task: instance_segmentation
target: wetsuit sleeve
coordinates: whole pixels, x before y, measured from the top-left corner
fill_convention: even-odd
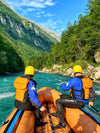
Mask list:
[[[30,80],[28,86],[28,88],[29,98],[32,104],[32,106],[35,106],[37,108],[41,107],[41,103],[39,101],[37,97],[36,87],[35,82],[34,82]]]
[[[90,91],[90,95],[88,96],[90,96],[89,100],[90,102],[94,102],[95,98],[95,93],[94,88],[91,88]]]
[[[64,83],[61,84],[61,89],[65,91],[66,90],[68,90],[72,88],[73,87],[72,80],[68,80],[70,81],[66,84]]]

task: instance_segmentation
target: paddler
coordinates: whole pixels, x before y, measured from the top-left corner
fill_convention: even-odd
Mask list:
[[[22,110],[35,110],[36,124],[36,126],[42,126],[46,124],[46,122],[41,122],[40,119],[40,113],[41,111],[45,111],[47,109],[43,106],[42,106],[37,97],[37,93],[36,88],[37,83],[34,79],[33,81],[33,78],[35,74],[35,68],[32,66],[27,66],[25,69],[25,73],[24,71],[25,76],[21,77],[17,77],[14,82],[14,87],[16,88],[15,101],[15,107]]]
[[[93,104],[95,98],[94,96],[95,92],[93,88],[93,83],[91,79],[89,78],[84,77],[82,74],[82,67],[79,65],[75,65],[73,68],[74,78],[73,78],[66,84],[62,82],[61,85],[61,89],[65,91],[68,90],[70,90],[70,95],[66,95],[66,94],[60,96],[60,97],[61,98],[56,100],[57,111],[56,113],[52,113],[51,115],[59,117],[60,121],[58,125],[55,126],[56,129],[59,128],[65,127],[64,120],[64,107],[73,108],[81,108],[85,106],[85,104],[89,102],[89,105],[90,107],[94,105]]]

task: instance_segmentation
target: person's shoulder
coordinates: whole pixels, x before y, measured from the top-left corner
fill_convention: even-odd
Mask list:
[[[29,80],[29,83],[34,83],[34,81],[33,80]]]
[[[75,81],[73,80],[78,80],[78,78],[76,77],[74,77],[70,80]]]
[[[31,79],[29,82],[33,84],[37,85],[37,82],[35,80]]]
[[[68,81],[70,82],[68,83],[72,83],[76,81],[76,77],[74,77]]]
[[[71,82],[81,82],[81,79],[77,77],[75,77],[71,79]]]

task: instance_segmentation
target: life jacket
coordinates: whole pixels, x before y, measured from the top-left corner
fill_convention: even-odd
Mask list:
[[[93,84],[92,80],[89,78],[84,78],[86,77],[81,78],[80,76],[80,81],[82,81],[82,88],[79,90],[77,90],[77,89],[73,87],[70,92],[71,96],[76,99],[86,100],[89,99],[90,89],[92,88]],[[77,96],[76,94],[77,92]]]
[[[85,96],[84,99],[88,99],[89,98],[90,90],[93,86],[93,83],[91,79],[89,78],[83,78],[81,79],[83,84],[84,96]]]
[[[28,97],[28,88],[27,87],[30,80],[26,78],[22,77],[17,77],[14,82],[14,87],[16,88],[16,92],[15,99],[19,101],[23,102],[27,101]]]

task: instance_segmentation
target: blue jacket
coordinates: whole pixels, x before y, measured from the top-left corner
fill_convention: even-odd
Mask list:
[[[84,102],[85,103],[89,102],[87,101],[89,100],[84,100],[81,98],[82,94],[82,89],[83,85],[81,79],[77,77],[74,78],[70,80],[69,81],[67,84],[63,83],[61,85],[62,90],[65,90],[63,91],[68,90],[69,90],[73,88],[74,90],[75,96],[75,100]],[[94,97],[93,95],[94,95],[94,93],[91,97]],[[93,88],[92,87],[92,89],[93,89]],[[90,90],[90,92],[91,92],[91,91]],[[92,93],[93,93],[93,92],[92,91]],[[94,98],[92,98],[92,99],[93,99]]]
[[[41,106],[41,104],[38,99],[37,97],[36,86],[35,82],[32,80],[30,80],[28,84],[28,92],[29,96],[28,96],[31,101],[32,105],[36,107],[37,108]]]

